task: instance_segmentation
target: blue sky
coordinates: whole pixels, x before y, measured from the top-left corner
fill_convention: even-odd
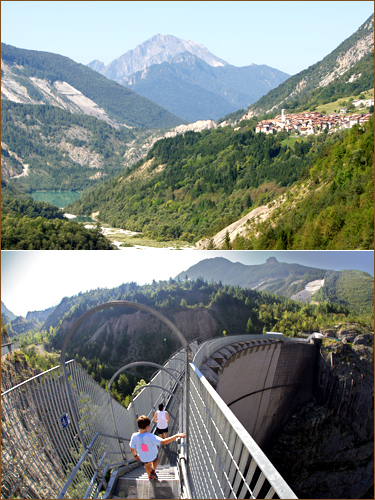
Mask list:
[[[25,316],[28,311],[41,310],[57,305],[64,297],[98,288],[112,288],[126,282],[134,281],[141,285],[153,281],[166,280],[184,271],[201,260],[218,257],[223,257],[234,262],[241,262],[247,265],[263,264],[269,257],[274,256],[279,262],[296,263],[312,267],[335,270],[350,269],[360,269],[374,276],[374,251],[194,251],[172,251],[160,249],[140,250],[128,249],[124,251],[1,251],[1,297],[7,308],[15,314]]]
[[[173,35],[184,40],[192,40],[207,47],[213,54],[236,66],[244,66],[252,64],[264,64],[293,75],[321,60],[358,29],[374,11],[374,3],[369,1],[294,1],[290,2],[276,1],[239,1],[192,1],[150,1],[105,1],[1,1],[1,41],[20,48],[59,53],[85,65],[97,58],[106,64],[150,38],[157,33]]]

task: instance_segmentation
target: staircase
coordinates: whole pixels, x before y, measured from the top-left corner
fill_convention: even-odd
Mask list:
[[[149,480],[143,465],[125,474],[118,479],[112,498],[116,499],[175,499],[180,498],[180,482],[177,467],[168,465],[162,465],[157,467],[158,481]]]

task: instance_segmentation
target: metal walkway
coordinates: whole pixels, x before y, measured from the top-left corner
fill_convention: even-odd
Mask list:
[[[132,470],[123,474],[115,480],[114,485],[110,494],[107,498],[136,499],[178,499],[181,495],[181,483],[177,465],[178,463],[178,442],[173,442],[159,447],[159,462],[156,472],[158,476],[158,481],[150,481],[142,464]],[[183,401],[182,387],[177,386],[174,392],[175,397],[170,397],[169,401],[165,409],[168,411],[170,418],[168,429],[168,436],[171,436],[181,431],[179,417],[179,409],[178,400]]]

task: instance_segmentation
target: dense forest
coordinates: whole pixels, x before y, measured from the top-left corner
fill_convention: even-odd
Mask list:
[[[145,236],[155,239],[179,239],[191,242],[214,234],[247,213],[250,208],[269,202],[274,196],[283,192],[303,175],[307,175],[309,167],[318,156],[325,144],[333,144],[341,138],[340,133],[328,136],[324,134],[299,140],[290,140],[285,132],[275,135],[254,134],[255,121],[244,121],[239,130],[227,127],[195,133],[189,131],[183,135],[157,142],[149,152],[145,160],[137,163],[119,177],[104,183],[98,188],[66,208],[77,215],[86,215],[98,210],[100,220],[114,226],[142,232]],[[145,174],[140,173],[145,162],[151,164]]]
[[[27,216],[31,218],[42,217],[48,219],[63,219],[63,210],[49,203],[43,202],[35,201],[30,198],[17,198],[7,195],[2,195],[1,200],[1,211],[3,215],[10,213],[16,214],[17,213]]]
[[[137,127],[158,128],[170,128],[185,122],[160,106],[96,72],[85,65],[77,63],[67,57],[47,52],[21,49],[2,43],[1,48],[1,59],[12,67],[12,71],[22,79],[23,86],[26,79],[21,77],[34,77],[46,80],[52,85],[55,81],[67,82],[106,111],[107,115],[119,123]],[[41,92],[34,88],[30,97],[38,101],[41,101]],[[29,81],[27,91],[33,86]],[[22,67],[14,67],[15,64]]]
[[[266,221],[255,226],[246,238],[233,243],[232,248],[273,249],[374,249],[374,131],[373,118],[363,126],[356,125],[346,132],[341,140],[324,148],[312,167],[307,178],[311,187],[302,199],[297,199],[290,196],[289,203],[280,209],[277,218]]]
[[[101,234],[99,226],[94,229],[87,229],[80,223],[65,219],[53,218],[46,218],[41,216],[33,217],[19,213],[10,212],[6,213],[1,213],[1,248],[9,250],[110,250],[115,248],[110,241]]]

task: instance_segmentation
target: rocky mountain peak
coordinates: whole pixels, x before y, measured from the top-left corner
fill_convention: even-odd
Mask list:
[[[228,63],[212,54],[206,47],[191,40],[186,41],[171,35],[163,35],[159,33],[132,49],[128,51],[104,67],[100,67],[100,61],[92,61],[89,66],[107,77],[120,83],[128,76],[138,71],[142,71],[146,68],[155,64],[159,64],[170,60],[177,55],[185,52],[189,52],[214,67],[227,65]]]
[[[266,264],[269,264],[278,263],[278,260],[274,257],[270,257],[266,260]]]

